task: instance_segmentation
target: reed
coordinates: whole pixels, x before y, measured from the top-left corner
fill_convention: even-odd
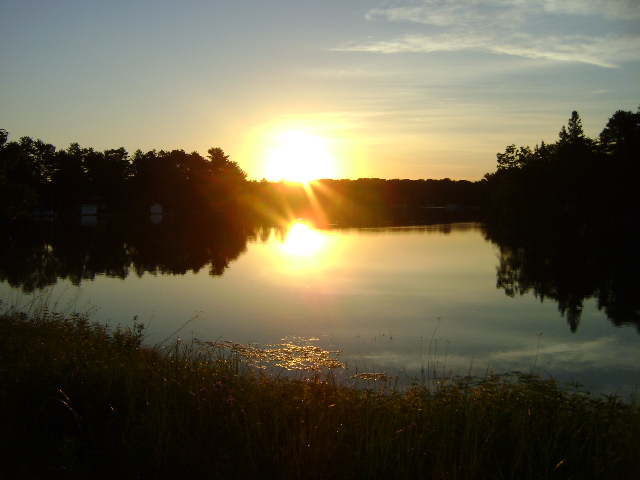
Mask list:
[[[640,448],[640,409],[613,396],[593,398],[576,385],[566,386],[528,374],[488,375],[484,378],[438,379],[417,382],[407,390],[361,388],[337,380],[330,374],[298,378],[266,374],[252,367],[237,350],[223,349],[218,343],[178,342],[151,347],[144,346],[144,326],[134,322],[132,327],[114,329],[89,321],[86,315],[53,313],[42,309],[27,314],[9,310],[0,319],[0,419],[1,478],[219,478],[348,479],[355,478],[496,479],[616,479],[640,478],[640,469],[634,459]]]

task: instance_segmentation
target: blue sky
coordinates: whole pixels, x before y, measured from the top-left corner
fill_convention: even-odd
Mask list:
[[[616,110],[636,110],[640,104],[640,2],[633,0],[546,0],[308,1],[217,1],[14,1],[0,0],[0,127],[8,130],[12,141],[26,134],[65,149],[71,142],[100,150],[124,146],[129,152],[179,148],[204,154],[210,147],[220,147],[255,178],[287,176],[266,165],[280,152],[298,151],[295,162],[334,162],[326,177],[445,178],[476,180],[495,169],[495,154],[510,144],[527,145],[554,141],[574,109],[580,113],[587,134],[596,137]],[[302,145],[282,149],[290,132],[302,133]],[[324,155],[304,153],[305,138],[310,149]]]

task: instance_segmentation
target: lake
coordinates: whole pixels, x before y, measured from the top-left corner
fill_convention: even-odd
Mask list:
[[[90,225],[31,224],[1,234],[0,296],[4,310],[10,307],[28,309],[33,298],[46,298],[52,309],[90,311],[92,320],[132,326],[134,316],[147,326],[147,342],[154,345],[177,336],[184,340],[228,341],[270,350],[275,345],[318,347],[349,368],[339,369],[338,376],[349,377],[364,373],[385,373],[403,386],[433,371],[442,376],[533,371],[566,382],[579,382],[594,393],[615,393],[627,400],[640,386],[640,350],[637,259],[634,240],[623,246],[608,232],[578,236],[552,234],[515,239],[480,222],[451,222],[426,225],[346,228],[334,226],[316,228],[301,221],[282,227],[242,227],[166,219],[156,225],[145,218],[122,225],[117,219]]]

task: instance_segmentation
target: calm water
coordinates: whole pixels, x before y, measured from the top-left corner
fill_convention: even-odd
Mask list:
[[[167,232],[157,225],[155,231],[106,239],[91,226],[78,231],[74,246],[54,234],[45,234],[41,242],[5,255],[0,293],[4,305],[24,305],[43,292],[62,310],[71,302],[77,310],[95,309],[94,320],[129,325],[135,316],[148,327],[148,342],[159,343],[177,333],[182,339],[225,340],[261,346],[289,342],[343,352],[335,358],[349,367],[345,375],[366,372],[383,372],[404,382],[435,365],[439,374],[457,374],[535,370],[565,382],[578,381],[594,392],[617,392],[627,399],[640,384],[640,339],[637,322],[611,319],[614,314],[604,308],[599,309],[595,293],[585,290],[580,301],[572,301],[575,289],[563,296],[563,285],[549,266],[539,278],[529,263],[553,265],[555,260],[541,260],[524,248],[510,248],[490,239],[481,223],[462,223],[413,227],[315,230],[301,223],[285,229],[264,228],[240,234],[219,230],[215,241],[197,242],[211,234],[200,229],[180,229],[180,239],[168,241]],[[559,265],[557,270],[582,281],[586,275],[575,267]],[[18,274],[19,262],[26,263],[36,271]],[[43,258],[43,266],[34,266],[34,250]],[[18,245],[15,239],[4,244]]]

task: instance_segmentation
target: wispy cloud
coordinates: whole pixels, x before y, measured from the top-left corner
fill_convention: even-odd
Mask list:
[[[379,18],[385,18],[391,21],[403,21],[442,26],[451,25],[459,25],[466,22],[488,21],[497,24],[507,21],[522,23],[530,21],[533,17],[545,14],[567,16],[588,16],[601,17],[610,20],[629,20],[640,17],[640,4],[635,0],[475,0],[424,0],[420,4],[407,7],[376,8],[368,11],[365,15],[366,20],[373,20]]]
[[[640,18],[640,4],[635,0],[564,0],[562,1],[552,0],[531,1],[532,5],[539,4],[544,11],[551,14],[566,15],[591,16],[600,16],[612,20],[627,20]],[[522,2],[515,1],[511,2],[504,2],[517,4]]]
[[[621,62],[640,60],[640,32],[631,25],[624,34],[624,27],[640,17],[640,2],[605,0],[598,1],[574,0],[565,0],[561,2],[546,0],[485,0],[425,0],[421,4],[406,7],[376,8],[367,12],[366,19],[370,21],[403,22],[409,24],[412,32],[386,39],[375,39],[343,45],[335,50],[378,53],[476,51],[518,56],[526,58],[585,63],[610,68],[618,67]]]

